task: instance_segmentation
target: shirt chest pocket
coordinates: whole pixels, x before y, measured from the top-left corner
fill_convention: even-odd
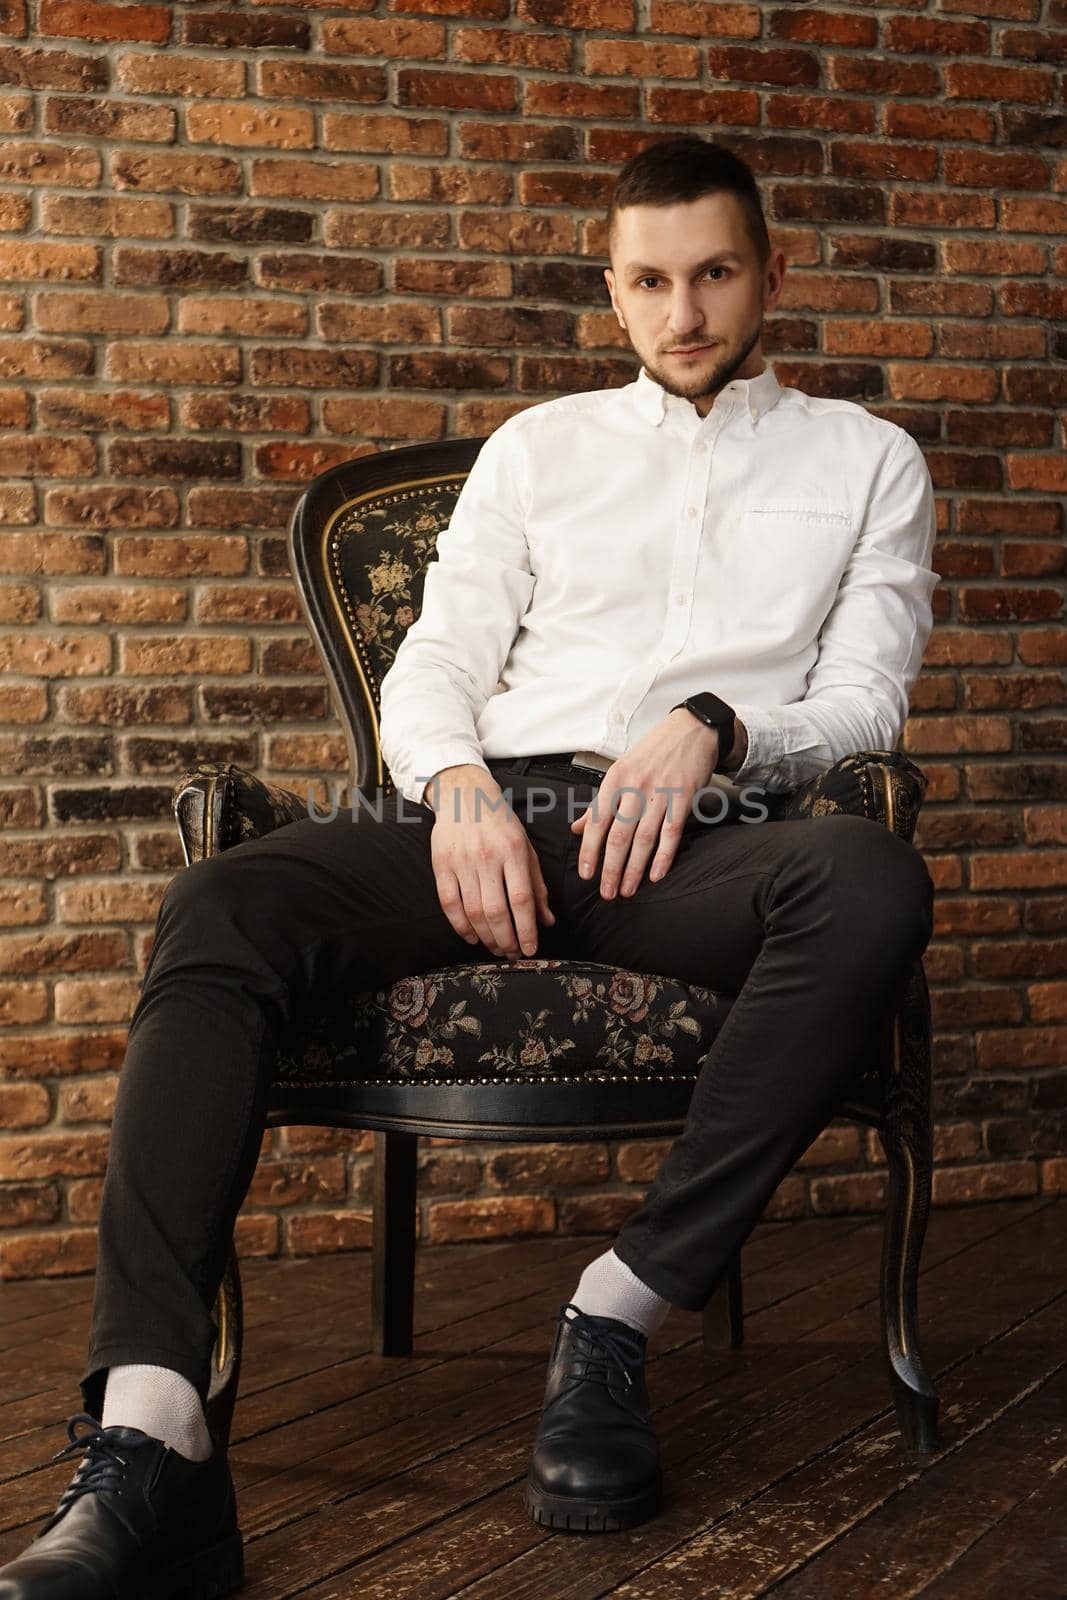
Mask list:
[[[737,554],[749,603],[745,621],[794,639],[799,646],[816,636],[831,607],[854,544],[853,524],[849,512],[831,505],[784,498],[748,506],[742,514]]]

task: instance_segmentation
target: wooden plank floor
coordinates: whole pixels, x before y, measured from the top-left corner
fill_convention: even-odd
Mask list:
[[[698,1316],[674,1310],[652,1343],[648,1377],[665,1464],[666,1506],[659,1517],[625,1534],[549,1533],[527,1518],[520,1496],[540,1406],[555,1316],[583,1268],[611,1239],[547,1240],[424,1249],[419,1253],[415,1357],[398,1361],[369,1354],[367,1255],[245,1265],[246,1345],[230,1453],[246,1547],[247,1600],[596,1600],[684,1600],[773,1594],[781,1600],[844,1600],[921,1595],[939,1600],[1064,1600],[1067,1572],[1067,1202],[1038,1199],[934,1212],[928,1229],[919,1299],[926,1358],[941,1395],[942,1449],[924,1457],[901,1447],[879,1348],[878,1289],[881,1219],[844,1218],[759,1225],[743,1252],[747,1340],[741,1349],[704,1361]],[[21,1550],[54,1506],[77,1463],[50,1463],[74,1411],[87,1340],[91,1278],[0,1286],[0,1565]]]

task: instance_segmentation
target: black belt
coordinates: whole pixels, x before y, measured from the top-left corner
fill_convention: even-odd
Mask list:
[[[585,783],[597,786],[605,775],[603,771],[573,764],[572,758],[575,752],[563,752],[508,758],[484,758],[492,771],[494,766],[501,767],[520,775],[527,775],[531,772],[544,772],[548,775],[566,777],[578,783]]]

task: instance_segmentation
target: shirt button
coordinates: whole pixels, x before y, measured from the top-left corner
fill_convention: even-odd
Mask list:
[[[695,518],[697,514],[696,507],[690,505],[687,509],[687,516],[690,518]]]
[[[678,594],[674,598],[674,602],[676,606],[681,606],[685,604],[686,595]]]

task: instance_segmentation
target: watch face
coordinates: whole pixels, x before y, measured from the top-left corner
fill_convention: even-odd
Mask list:
[[[727,724],[733,719],[734,713],[732,709],[715,695],[708,693],[703,693],[693,697],[688,702],[696,712],[700,716],[711,725],[720,726]]]

